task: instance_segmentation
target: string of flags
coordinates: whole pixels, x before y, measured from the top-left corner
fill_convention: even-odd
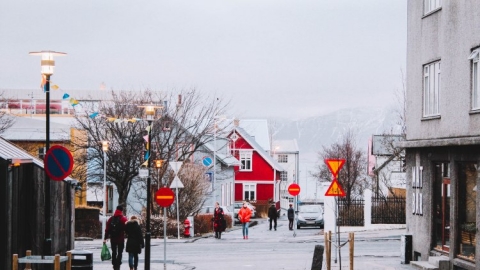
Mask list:
[[[134,123],[138,121],[143,121],[143,119],[137,118],[132,118],[128,119],[124,118],[123,119],[112,117],[107,117],[102,115],[98,112],[93,112],[87,116],[92,119],[98,117],[98,116],[103,117],[109,122],[119,123],[123,122],[128,123]],[[141,166],[148,166],[148,161],[150,157],[148,149],[150,148],[150,143],[148,139],[152,128],[153,124],[146,127],[147,134],[143,138],[146,142],[145,146],[146,152],[144,157],[145,161]],[[74,107],[79,104],[79,101],[71,97],[68,93],[64,93],[62,97],[63,100],[69,100],[70,106]],[[46,79],[44,75],[42,75],[41,87],[46,93]],[[55,90],[59,90],[61,88],[56,84],[51,86],[51,89]],[[102,90],[104,89],[104,85],[102,82]]]

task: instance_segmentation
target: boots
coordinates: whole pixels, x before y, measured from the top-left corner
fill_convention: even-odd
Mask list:
[[[221,232],[219,232],[218,235],[218,239],[221,239]]]

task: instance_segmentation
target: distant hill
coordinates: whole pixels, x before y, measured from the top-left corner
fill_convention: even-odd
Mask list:
[[[274,139],[296,139],[300,150],[300,156],[306,154],[317,153],[324,146],[328,146],[339,140],[348,129],[352,129],[357,136],[357,146],[367,151],[368,141],[372,135],[377,134],[389,133],[393,130],[399,130],[396,124],[398,118],[393,108],[363,107],[356,108],[344,109],[326,114],[300,120],[270,119],[274,132]]]

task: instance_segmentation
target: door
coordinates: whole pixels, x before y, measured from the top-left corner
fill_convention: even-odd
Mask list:
[[[450,214],[450,188],[449,167],[449,163],[439,163],[435,165],[434,193],[434,233],[435,249],[438,250],[448,252],[450,248],[450,226],[449,222]]]

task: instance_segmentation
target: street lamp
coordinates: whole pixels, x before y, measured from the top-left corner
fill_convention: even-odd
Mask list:
[[[152,104],[144,106],[138,106],[140,107],[144,107],[145,111],[146,119],[148,123],[148,139],[147,146],[148,144],[147,153],[147,167],[148,171],[147,184],[147,197],[146,222],[145,245],[145,270],[150,270],[150,260],[151,238],[150,223],[151,209],[150,204],[151,206],[151,189],[150,191],[151,183],[150,169],[151,165],[151,141],[152,123],[154,119],[155,115],[155,108],[162,108]]]
[[[55,62],[53,58],[55,56],[62,56],[66,55],[66,53],[50,51],[42,51],[38,52],[29,52],[30,55],[41,55],[41,73],[44,77],[45,81],[44,89],[46,94],[46,134],[45,153],[49,150],[50,146],[50,77],[53,75],[54,71]],[[51,198],[50,193],[50,180],[44,167],[44,183],[45,209],[44,207],[45,217],[44,238],[43,255],[51,255],[51,249],[52,243],[50,227],[50,202]]]
[[[157,178],[158,176],[157,185],[158,190],[161,186],[160,171],[160,169],[163,165],[164,160],[160,159],[156,159],[158,160],[154,160],[155,168],[157,168]]]
[[[105,239],[106,218],[106,209],[107,199],[106,178],[106,157],[107,159],[106,153],[108,150],[108,141],[102,141],[102,148],[104,156],[104,170],[103,189],[103,197],[104,195],[103,202],[103,211],[102,230],[102,239]]]

